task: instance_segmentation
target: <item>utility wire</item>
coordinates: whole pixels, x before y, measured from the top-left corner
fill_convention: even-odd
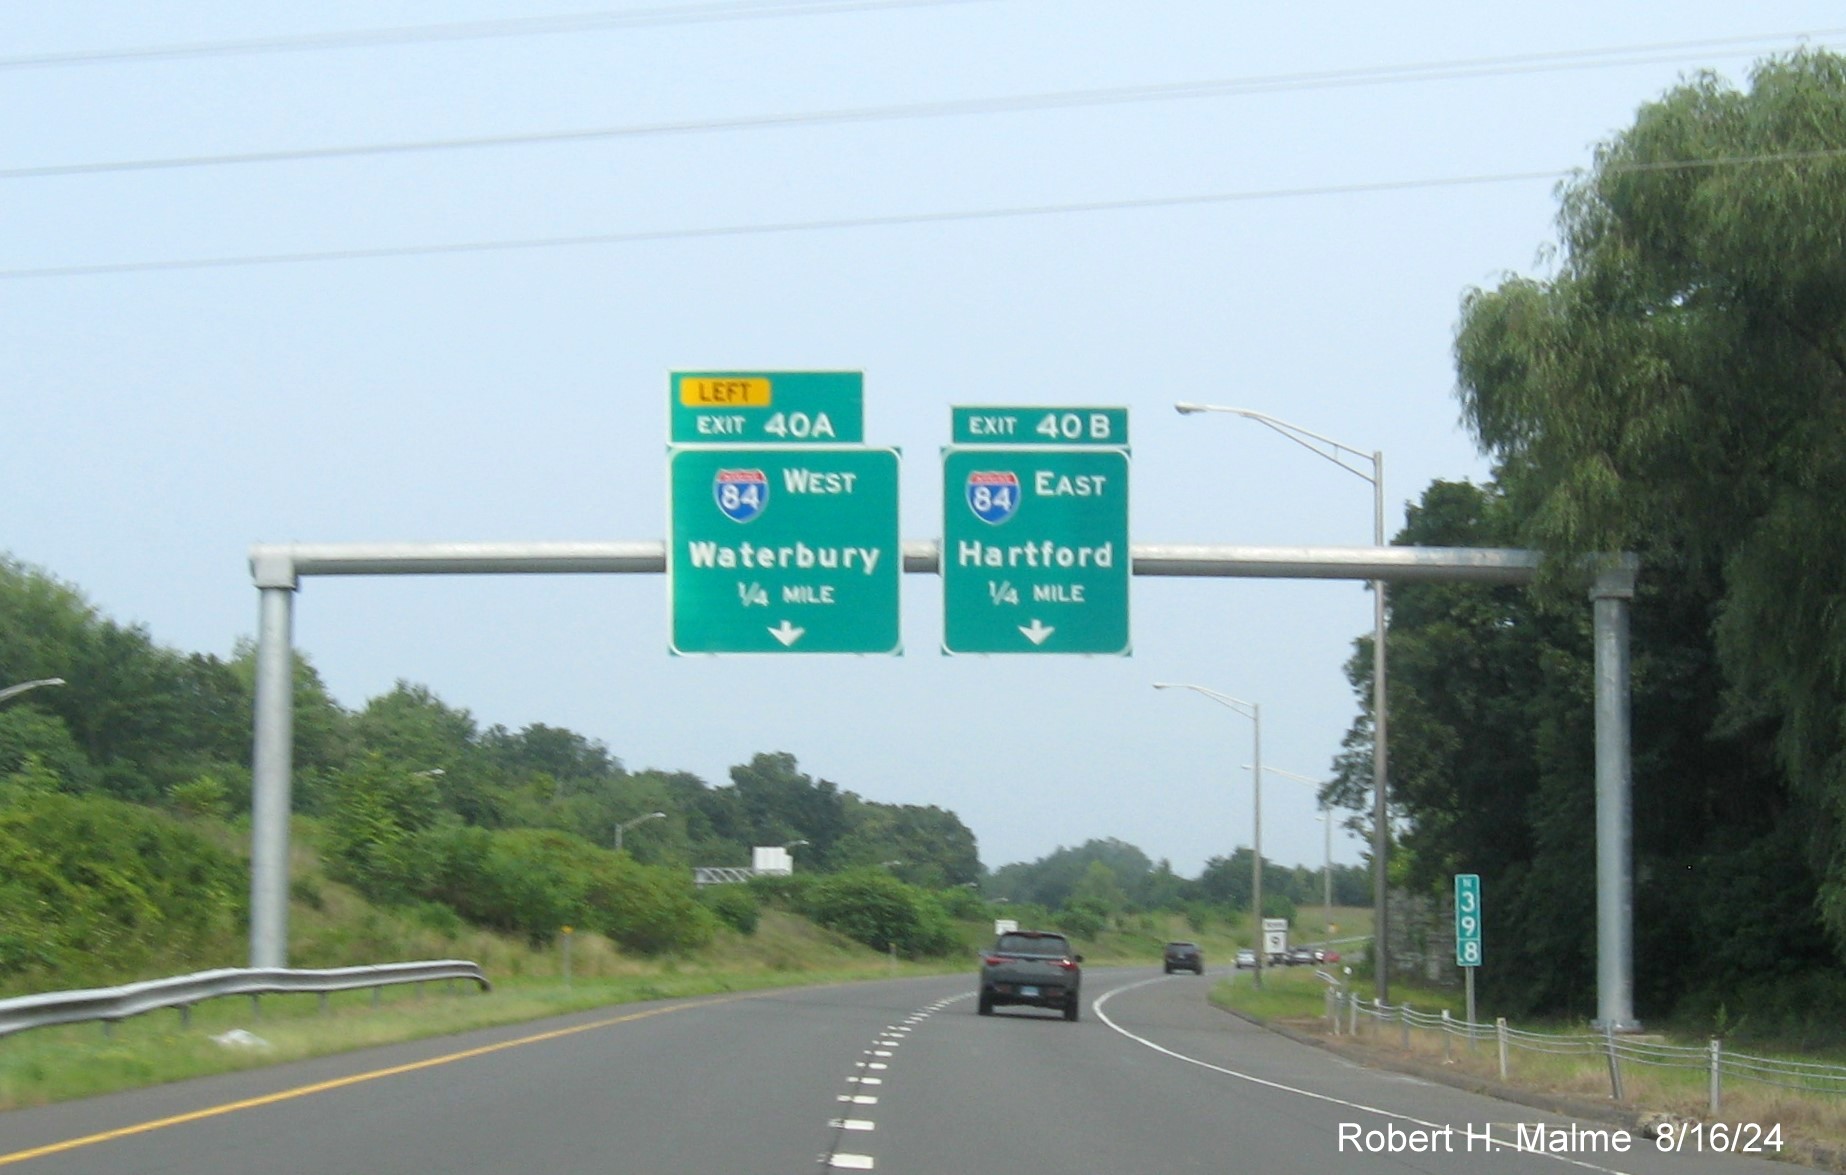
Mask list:
[[[1775,34],[1619,48],[1566,51],[1491,58],[1233,78],[1191,82],[1053,92],[1025,95],[583,129],[339,146],[0,168],[0,181],[240,165],[316,161],[536,145],[553,145],[662,136],[968,116],[1210,98],[1293,91],[1412,83],[1672,63],[1693,51],[1727,47],[1741,53],[1745,44],[1846,35],[1846,28],[1799,34]]]
[[[0,280],[16,280],[252,267],[290,264],[521,251],[597,245],[605,246],[674,241],[969,222],[1216,205],[1266,200],[1411,191],[1425,189],[1551,180],[1583,174],[1580,168],[1253,190],[1203,194],[815,220],[421,245],[25,268],[0,269]],[[1811,151],[1606,166],[1603,171],[1645,172],[1804,162],[1846,158],[1846,148]]]
[[[985,3],[992,0],[752,0],[748,2],[719,2],[680,6],[487,21],[392,27],[342,32],[0,57],[0,71],[332,50],[552,35],[743,20],[842,14]]]

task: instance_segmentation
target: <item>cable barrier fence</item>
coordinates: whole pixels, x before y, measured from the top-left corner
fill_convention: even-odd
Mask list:
[[[1489,1044],[1496,1050],[1499,1078],[1506,1082],[1517,1063],[1515,1052],[1591,1058],[1607,1067],[1611,1098],[1626,1101],[1625,1072],[1636,1066],[1704,1073],[1708,1079],[1707,1108],[1712,1116],[1720,1115],[1726,1082],[1745,1082],[1820,1097],[1846,1095],[1846,1066],[1756,1056],[1726,1048],[1719,1037],[1700,1045],[1671,1044],[1653,1036],[1613,1032],[1551,1033],[1514,1029],[1501,1017],[1490,1024],[1457,1018],[1447,1012],[1418,1012],[1408,1005],[1391,1006],[1330,985],[1326,992],[1326,1017],[1332,1033],[1394,1042],[1406,1051],[1439,1035],[1445,1061],[1453,1061],[1457,1042],[1472,1053]]]

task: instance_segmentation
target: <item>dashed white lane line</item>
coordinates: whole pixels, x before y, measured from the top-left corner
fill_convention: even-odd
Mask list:
[[[892,1058],[896,1049],[904,1043],[904,1037],[933,1013],[970,996],[964,993],[927,1006],[905,1018],[903,1025],[886,1025],[874,1043],[875,1047],[862,1050],[865,1057]],[[838,1170],[874,1170],[876,1159],[866,1154],[835,1152],[820,1156],[823,1167]],[[829,1121],[829,1128],[841,1133],[868,1133],[876,1130],[876,1123],[872,1119],[850,1118],[834,1118]],[[846,1093],[837,1095],[836,1101],[853,1105],[878,1105],[878,1095]],[[883,1078],[856,1073],[846,1077],[846,1083],[863,1087],[882,1085]],[[867,1072],[888,1070],[886,1060],[854,1061],[855,1068]]]

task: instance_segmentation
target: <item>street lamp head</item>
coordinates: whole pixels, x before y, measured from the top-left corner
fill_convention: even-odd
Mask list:
[[[803,846],[807,846],[811,843],[805,839],[798,839],[787,843],[782,846],[785,850]]]
[[[39,688],[49,686],[61,686],[66,684],[64,679],[56,677],[29,681],[10,686],[0,690],[0,702],[15,696]]]
[[[1193,403],[1185,402],[1179,402],[1174,405],[1176,411],[1181,414],[1196,414],[1207,410],[1205,406]]]

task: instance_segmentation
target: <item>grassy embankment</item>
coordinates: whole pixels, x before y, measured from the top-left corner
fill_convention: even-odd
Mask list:
[[[1339,1048],[1386,1067],[1405,1063],[1444,1070],[1492,1085],[1499,1082],[1497,1046],[1492,1038],[1474,1042],[1436,1030],[1411,1029],[1407,1048],[1399,1023],[1382,1024],[1360,1016],[1358,1037],[1332,1034],[1325,1018],[1325,984],[1307,968],[1278,968],[1265,971],[1263,991],[1256,991],[1247,971],[1215,983],[1210,999],[1219,1006],[1328,1040]],[[1836,1094],[1800,1092],[1729,1077],[1723,1082],[1721,1121],[1781,1125],[1784,1139],[1846,1149],[1846,1103]],[[1600,1054],[1562,1055],[1509,1047],[1507,1086],[1593,1104],[1609,1104],[1611,1087],[1607,1057]],[[1623,1066],[1624,1107],[1639,1113],[1660,1112],[1682,1120],[1707,1120],[1709,1076],[1704,1069],[1669,1068],[1631,1063]],[[1466,1012],[1463,990],[1392,983],[1392,1003],[1439,1015],[1445,1009],[1459,1022]],[[1742,1050],[1752,1055],[1813,1063],[1846,1064],[1846,1055],[1794,1051],[1767,1043]],[[1651,1038],[1702,1048],[1710,1037],[1695,1027],[1649,1023]],[[1521,1023],[1512,1027],[1535,1032],[1581,1035],[1591,1032],[1585,1024]],[[1477,1007],[1477,1020],[1492,1022],[1492,1010]],[[1369,979],[1354,984],[1363,997],[1370,991]]]
[[[479,962],[494,984],[491,994],[478,994],[471,983],[336,993],[323,1004],[315,994],[219,999],[197,1005],[185,1026],[176,1010],[156,1011],[110,1027],[89,1023],[25,1032],[0,1040],[0,1110],[73,1098],[634,1002],[915,975],[974,973],[974,955],[991,940],[991,923],[976,920],[958,924],[964,948],[940,959],[898,962],[785,912],[766,908],[753,935],[724,931],[711,945],[691,955],[652,959],[624,955],[599,934],[571,935],[568,977],[562,941],[539,949],[488,931],[430,927],[413,912],[377,908],[321,876],[311,855],[302,854],[295,875],[308,879],[291,911],[292,954],[298,967],[338,965],[339,961],[458,958]],[[1181,938],[1200,942],[1212,967],[1229,961],[1250,932],[1216,923],[1200,931],[1174,916],[1127,917],[1123,926],[1078,944],[1089,965],[1158,965],[1162,943]],[[226,1045],[213,1039],[238,1028],[260,1039],[259,1046]],[[196,962],[174,961],[157,975],[201,969]],[[226,941],[222,958],[234,961],[243,944]]]
[[[537,950],[483,931],[444,937],[367,907],[365,935],[396,936],[395,959],[468,958],[480,963],[495,984],[492,993],[477,993],[473,984],[407,986],[383,989],[376,1003],[370,990],[333,994],[324,1009],[315,994],[210,1000],[195,1007],[186,1027],[175,1010],[151,1012],[111,1027],[90,1023],[26,1032],[0,1040],[0,1110],[77,1098],[125,1089],[632,1002],[963,970],[966,958],[893,963],[890,959],[788,914],[766,909],[754,935],[723,932],[711,946],[691,956],[652,960],[624,956],[599,935],[573,934],[568,982],[561,943]],[[220,1044],[213,1038],[241,1028],[263,1042],[255,1047]]]

